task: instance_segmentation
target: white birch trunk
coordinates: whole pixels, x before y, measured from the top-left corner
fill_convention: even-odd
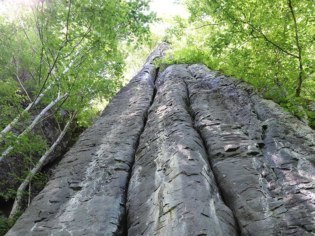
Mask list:
[[[17,137],[17,140],[21,137],[25,135],[35,127],[35,126],[46,113],[59,102],[59,101],[67,96],[68,96],[67,92],[65,95],[59,96],[42,110],[36,117],[30,125]],[[13,147],[14,146],[9,146],[2,154],[0,158],[0,162],[12,151]]]

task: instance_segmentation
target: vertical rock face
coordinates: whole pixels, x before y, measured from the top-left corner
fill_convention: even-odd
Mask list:
[[[206,143],[212,167],[220,188],[228,206],[232,209],[239,224],[242,235],[308,235],[315,232],[315,165],[315,135],[313,131],[295,118],[285,112],[272,102],[260,98],[246,85],[235,80],[223,77],[214,77],[209,79],[210,72],[202,66],[190,66],[189,69],[196,78],[200,77],[197,72],[202,73],[201,78],[189,84],[191,106],[195,116],[196,127],[200,132]]]
[[[262,99],[246,84],[232,78],[221,76],[202,65],[173,65],[157,75],[151,60],[160,55],[164,51],[160,48],[151,56],[141,72],[116,96],[93,127],[86,131],[61,162],[51,180],[13,227],[7,235],[188,235],[315,235],[315,135],[314,131],[270,101]]]
[[[185,80],[190,79],[190,75],[184,66],[170,66],[157,80],[156,85],[157,93],[153,104],[150,110],[145,131],[142,135],[136,157],[128,193],[128,235],[236,235],[236,228],[232,211],[223,203],[214,179],[201,138],[194,128],[192,119],[189,113],[189,99]]]

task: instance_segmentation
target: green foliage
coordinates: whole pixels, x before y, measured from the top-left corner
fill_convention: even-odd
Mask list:
[[[34,134],[35,133],[31,133],[23,136],[18,139],[18,146],[13,143],[10,145],[15,145],[14,151],[12,154],[18,155],[22,157],[24,161],[29,163],[29,165],[33,163],[32,157],[42,155],[47,148],[47,144],[45,138],[44,140],[42,136]]]
[[[21,213],[17,214],[13,219],[8,219],[7,217],[0,215],[0,236],[2,236],[6,234],[9,229],[13,226],[16,220],[20,217]]]
[[[53,68],[54,76],[50,76],[40,81],[42,87],[50,82],[57,80],[57,85],[52,93],[53,95],[58,92],[65,93],[71,94],[63,106],[66,110],[85,110],[90,108],[89,102],[97,97],[108,98],[112,96],[117,90],[121,83],[117,83],[117,78],[121,76],[123,65],[123,57],[119,48],[121,40],[133,41],[138,38],[143,38],[148,32],[148,28],[147,23],[153,20],[153,15],[144,13],[148,5],[147,1],[118,1],[105,0],[83,1],[61,1],[56,1],[51,5],[45,5],[41,6],[42,11],[38,12],[38,18],[41,19],[43,32],[41,40],[44,57],[40,60],[48,62],[45,71],[49,71],[55,61],[55,65]]]
[[[11,79],[3,79],[1,80],[0,81],[0,98],[1,96],[0,103],[0,111],[1,109],[0,118],[0,128],[2,128],[12,120],[12,118],[18,114],[22,108],[21,107],[21,103],[23,102],[24,98],[19,92],[19,88],[17,82]]]
[[[173,50],[167,59],[167,63],[184,63],[201,62],[214,69],[244,80],[250,83],[267,98],[273,99],[288,109],[294,114],[300,117],[304,117],[309,112],[304,100],[315,100],[314,61],[314,43],[315,33],[314,2],[305,0],[287,0],[275,1],[265,0],[261,1],[213,0],[202,0],[200,1],[186,1],[192,17],[188,20],[182,19],[177,20],[177,24],[169,30],[167,38],[173,45]],[[314,119],[309,115],[310,123]]]
[[[51,2],[39,2],[30,14],[25,14],[10,22],[5,19],[0,19],[0,49],[1,53],[0,62],[0,89],[1,103],[0,126],[1,130],[15,118],[30,102],[35,100],[41,93],[45,92],[41,102],[41,108],[46,106],[58,96],[67,93],[67,98],[53,109],[62,109],[70,112],[75,111],[79,114],[78,123],[85,126],[89,123],[97,113],[94,108],[90,105],[93,100],[109,100],[122,85],[122,74],[124,66],[124,58],[120,49],[122,43],[126,42],[130,43],[139,40],[145,40],[149,34],[149,23],[155,19],[155,15],[148,11],[148,0],[114,1],[110,0],[72,1],[58,0]],[[23,132],[23,127],[15,126],[15,132],[19,133]],[[27,122],[20,121],[17,125],[24,124],[24,129]]]
[[[11,223],[10,222],[7,218],[1,215],[0,216],[0,235],[2,235],[0,236],[5,235],[6,232],[10,229],[13,224]]]
[[[9,200],[14,198],[16,196],[16,192],[18,191],[14,190],[16,189],[10,188],[5,192],[0,192],[0,196],[1,200],[4,199],[5,201],[9,201]]]

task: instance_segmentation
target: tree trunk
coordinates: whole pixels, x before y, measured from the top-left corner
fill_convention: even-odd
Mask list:
[[[64,95],[59,96],[42,110],[36,117],[30,125],[17,137],[17,141],[22,137],[32,130],[35,126],[43,117],[50,109],[56,105],[59,101],[68,96],[68,94],[64,94]],[[13,150],[13,146],[9,146],[2,154],[0,158],[0,162]]]

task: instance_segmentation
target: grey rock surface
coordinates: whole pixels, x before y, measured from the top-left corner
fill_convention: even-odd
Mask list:
[[[189,100],[187,90],[186,82],[191,76],[184,66],[170,66],[159,76],[156,82],[157,93],[150,110],[146,127],[141,137],[136,157],[128,193],[128,235],[211,235],[215,236],[224,235],[236,235],[236,227],[231,210],[223,203],[214,179],[202,141],[198,133],[193,126],[193,121],[188,109]]]
[[[151,60],[161,54],[163,50],[159,50],[151,56],[143,69],[113,100],[105,110],[102,116],[92,127],[82,134],[79,140],[63,159],[56,170],[55,175],[13,227],[7,235],[157,235],[165,236],[218,235],[298,235],[315,235],[315,132],[306,125],[272,102],[259,97],[251,87],[239,80],[224,76],[201,65],[173,65],[157,75]]]
[[[246,84],[237,80],[222,76],[209,78],[212,72],[203,66],[195,66],[188,67],[196,79],[188,85],[192,110],[195,115],[196,127],[205,141],[209,155],[209,159],[226,204],[233,210],[241,231],[241,235],[313,235],[315,231],[315,138],[315,132],[274,103],[261,98]],[[202,70],[203,76],[199,75]],[[199,74],[194,73],[199,70]]]

